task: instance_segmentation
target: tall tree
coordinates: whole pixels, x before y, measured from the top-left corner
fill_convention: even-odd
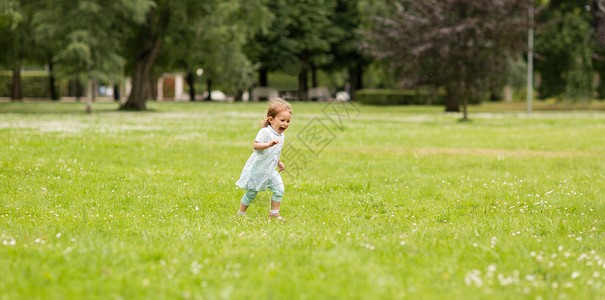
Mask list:
[[[592,0],[591,2],[592,20],[593,18],[592,25],[592,29],[597,45],[605,49],[605,0]]]
[[[260,16],[253,11],[262,3],[258,0],[252,1],[236,0],[222,1],[218,0],[204,1],[184,0],[180,1],[162,0],[155,0],[155,5],[148,13],[144,24],[139,27],[131,45],[134,50],[132,65],[132,90],[126,102],[121,108],[127,110],[146,110],[147,87],[152,69],[161,53],[163,47],[167,46],[172,50],[183,47],[181,51],[176,52],[180,62],[176,67],[190,69],[202,60],[205,75],[219,80],[238,70],[248,71],[251,67],[250,63],[239,50],[242,36],[246,36],[250,29],[243,29],[242,20],[247,20],[253,24],[251,18]],[[204,39],[211,42],[213,46],[204,43]],[[192,58],[185,58],[185,53],[191,54]],[[257,24],[263,24],[263,21],[256,20]],[[253,25],[248,28],[255,28],[259,26]],[[222,65],[228,67],[219,69]],[[249,16],[246,12],[252,12]],[[239,19],[233,17],[239,15]],[[235,75],[241,75],[247,72]]]
[[[197,7],[175,12],[175,17],[178,21],[169,24],[165,45],[158,63],[162,69],[186,71],[191,93],[195,80],[194,74],[198,68],[204,69],[203,77],[216,83],[216,87],[231,93],[245,90],[253,84],[253,74],[255,67],[243,53],[243,45],[255,34],[260,30],[267,30],[271,15],[261,0],[248,1],[238,0],[228,0],[224,1],[210,1],[200,2]],[[190,95],[190,100],[194,100],[194,95]]]
[[[11,100],[17,100],[22,99],[21,74],[21,70],[24,60],[30,59],[35,56],[36,47],[34,47],[34,41],[32,37],[32,16],[35,9],[35,5],[34,1],[28,0],[8,0],[0,6],[0,41],[3,47],[0,47],[0,65],[6,65],[12,70],[13,78],[11,88]]]
[[[119,108],[123,110],[146,110],[146,101],[149,96],[149,87],[151,72],[164,42],[165,33],[175,5],[171,0],[157,0],[146,15],[145,20],[142,24],[137,26],[135,35],[130,45],[134,52],[132,63],[132,87],[127,101]]]
[[[539,97],[544,98],[556,97],[560,99],[585,99],[592,96],[592,82],[593,62],[592,55],[594,51],[594,46],[590,37],[591,27],[591,16],[589,1],[585,0],[550,0],[537,18],[538,26],[535,43],[536,53],[535,69],[541,76],[541,82],[538,87]]]
[[[119,77],[125,61],[122,55],[125,31],[126,25],[132,23],[142,23],[146,12],[152,7],[153,3],[147,0],[84,0],[76,2],[64,0],[46,0],[44,9],[37,12],[36,19],[37,32],[46,36],[45,41],[57,40],[61,42],[59,50],[52,59],[58,63],[58,71],[63,77],[74,76],[82,83],[87,83],[87,112],[91,111],[92,92],[94,88],[93,81],[98,80],[108,81]]]
[[[363,88],[363,71],[371,61],[370,57],[364,54],[362,49],[363,35],[362,31],[364,27],[364,11],[370,4],[375,5],[375,3],[369,3],[359,0],[337,0],[335,8],[330,17],[331,22],[330,31],[331,41],[329,54],[333,57],[333,61],[326,65],[320,66],[330,72],[342,69],[347,70],[348,78],[351,88],[351,94],[352,100],[356,98],[356,90]]]
[[[597,89],[597,97],[601,99],[605,98],[605,0],[592,0],[591,4],[592,18],[592,27],[591,32],[595,41],[595,50],[594,69],[599,75],[599,83]]]
[[[428,0],[422,1],[400,0],[395,2],[390,16],[377,18],[375,28],[368,33],[368,48],[376,58],[388,62],[400,75],[401,86],[419,86],[428,84],[444,88],[447,92],[446,111],[459,111],[460,101],[463,105],[464,119],[468,119],[467,108],[470,97],[477,97],[487,91],[489,77],[500,75],[494,72],[505,65],[508,54],[523,49],[527,15],[527,1],[521,0]]]
[[[258,35],[254,41],[248,44],[247,52],[252,60],[260,63],[259,76],[259,85],[263,86],[267,84],[267,71],[282,70],[292,74],[297,74],[300,98],[306,99],[308,84],[308,74],[314,65],[323,64],[328,64],[333,58],[329,53],[332,36],[330,17],[336,4],[335,0],[312,0],[306,1],[286,0],[268,2],[268,6],[275,17],[268,31],[264,34]]]

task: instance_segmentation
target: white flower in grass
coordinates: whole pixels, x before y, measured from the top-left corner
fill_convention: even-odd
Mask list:
[[[594,281],[591,279],[590,278],[587,282],[587,286],[588,284],[589,286],[594,284]]]
[[[197,261],[193,261],[190,267],[192,273],[195,274],[199,274],[200,270],[202,269],[203,265]]]
[[[492,273],[496,271],[497,267],[495,264],[490,264],[492,265],[489,265],[487,269],[488,271],[488,272]]]
[[[571,278],[574,279],[578,278],[580,275],[581,274],[577,271],[575,271],[571,274]]]
[[[497,278],[500,284],[500,285],[505,286],[509,285],[515,282],[515,281],[514,277],[507,277],[502,274],[498,274]]]
[[[481,272],[478,270],[473,270],[466,273],[464,280],[466,285],[470,286],[473,285],[479,287],[483,285],[483,281],[480,276]]]

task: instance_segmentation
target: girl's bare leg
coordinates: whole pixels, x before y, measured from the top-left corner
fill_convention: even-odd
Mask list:
[[[239,211],[243,213],[245,213],[247,211],[248,207],[248,206],[242,203],[240,203],[240,206]]]

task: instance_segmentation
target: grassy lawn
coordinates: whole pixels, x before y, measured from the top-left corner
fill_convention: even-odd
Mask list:
[[[249,154],[264,110],[264,103],[148,103],[152,111],[139,113],[118,112],[116,103],[97,103],[91,116],[84,114],[84,103],[5,103],[0,104],[0,299],[403,299],[605,299],[605,110],[537,111],[529,117],[521,112],[526,108],[508,109],[502,104],[471,107],[471,122],[459,123],[460,114],[444,114],[441,107],[357,107],[295,102],[291,125],[286,134],[287,157],[282,156],[288,170],[283,175],[286,190],[281,211],[287,223],[267,221],[270,192],[260,193],[244,218],[235,216],[243,192],[234,185]]]

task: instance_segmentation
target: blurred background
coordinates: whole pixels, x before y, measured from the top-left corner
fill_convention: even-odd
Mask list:
[[[532,98],[557,102],[590,102],[605,98],[605,0],[422,0],[206,0],[0,0],[0,99],[7,101],[26,99],[47,99],[67,101],[117,101],[123,110],[145,110],[145,101],[257,101],[279,96],[292,101],[352,100],[375,105],[413,104],[443,105],[446,111],[459,111],[469,105],[488,101],[521,102]]]

